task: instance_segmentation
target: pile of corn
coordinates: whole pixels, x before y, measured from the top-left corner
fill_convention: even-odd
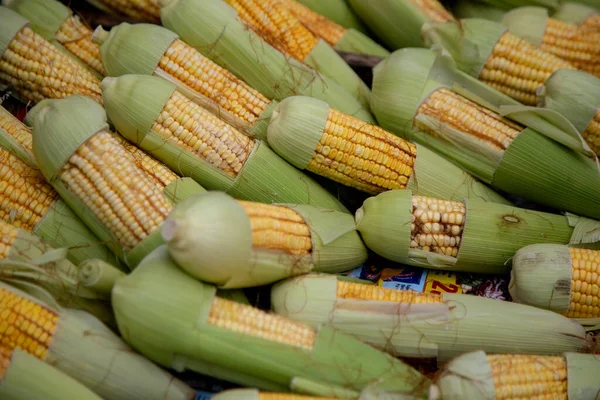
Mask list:
[[[584,400],[600,398],[600,249],[600,2],[570,3],[553,0],[462,0],[446,4],[430,0],[87,0],[104,14],[103,21],[125,21],[106,27],[88,20],[91,9],[56,0],[4,0],[0,9],[0,95],[5,107],[0,106],[0,399],[213,400],[562,399]],[[200,391],[189,374],[217,379],[233,389],[208,394]],[[345,60],[358,58],[375,66],[369,86]]]

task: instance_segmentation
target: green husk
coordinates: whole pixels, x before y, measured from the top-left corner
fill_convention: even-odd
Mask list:
[[[7,6],[29,20],[31,29],[49,41],[54,40],[56,34],[62,25],[68,18],[72,16],[72,11],[67,7],[58,1],[54,0],[14,0]]]
[[[583,4],[572,2],[567,2],[562,4],[556,12],[552,14],[552,18],[560,20],[569,23],[581,24],[589,17],[594,15],[598,13],[598,8],[600,5],[596,3],[596,10],[592,7]]]
[[[475,351],[457,357],[445,366],[440,376],[432,387],[432,391],[431,400],[438,400],[443,399],[454,400],[471,399],[475,400],[496,399],[496,394],[492,371],[484,351]]]
[[[480,18],[498,22],[500,22],[505,14],[505,10],[491,5],[470,0],[458,0],[452,8],[453,13],[456,17],[461,19],[466,18]]]
[[[568,371],[568,375],[567,379],[568,385],[568,399],[592,400],[597,398],[599,390],[600,374],[600,360],[597,355],[588,354],[566,353],[564,355],[566,359]]]
[[[320,73],[336,82],[347,91],[355,97],[356,97],[363,107],[368,110],[370,106],[370,90],[366,84],[346,62],[329,44],[322,39],[319,39],[316,45],[303,61],[307,65],[313,68]]]
[[[523,39],[537,47],[541,46],[543,37],[546,30],[547,24],[549,17],[548,9],[541,7],[533,7],[522,7],[516,8],[506,13],[501,23],[507,27],[510,33]]]
[[[162,0],[167,4],[161,10],[161,17],[163,25],[179,34],[183,40],[209,58],[230,71],[270,99],[279,101],[292,95],[305,95],[318,98],[325,101],[333,107],[369,122],[374,122],[372,115],[349,93],[334,81],[319,74],[295,60],[289,59],[266,43],[237,19],[237,13],[229,6],[220,0]]]
[[[131,344],[145,355],[167,367],[177,366],[178,370],[188,369],[195,364],[210,363],[230,371],[239,371],[247,378],[255,377],[258,383],[255,387],[261,389],[265,382],[271,382],[276,386],[288,388],[295,377],[303,377],[334,388],[341,386],[351,389],[359,390],[369,384],[377,382],[381,387],[393,387],[425,399],[429,383],[427,379],[405,364],[350,337],[326,327],[318,329],[314,348],[309,350],[218,327],[207,322],[208,313],[215,295],[215,288],[194,279],[178,268],[169,257],[167,248],[161,247],[148,256],[133,273],[119,280],[113,290],[112,300],[120,330]],[[167,338],[177,337],[176,341]]]
[[[305,97],[296,96],[288,98],[281,102],[274,112],[270,123],[267,137],[271,147],[279,155],[297,168],[306,169],[323,134],[330,110],[327,104],[317,99]],[[477,181],[464,171],[453,164],[422,146],[417,146],[417,155],[413,173],[408,182],[407,188],[411,189],[416,194],[451,199],[463,200],[464,198],[475,197],[490,201],[508,204],[506,200],[491,189]]]
[[[4,6],[0,6],[0,58],[7,49],[10,43],[20,31],[20,30],[29,25],[29,21],[19,14],[12,10]]]
[[[453,257],[410,248],[412,209],[412,193],[407,190],[393,190],[367,199],[356,214],[357,229],[368,247],[380,255],[394,261],[417,266],[483,273],[505,273],[509,270],[511,257],[523,246],[540,242],[568,244],[573,233],[573,228],[566,217],[499,204],[489,203],[476,198],[466,199],[466,217],[457,257]]]
[[[117,279],[125,275],[124,272],[101,260],[97,259],[89,259],[78,266],[80,270],[78,275],[79,281],[83,287],[93,291],[103,298],[109,299],[113,287]]]
[[[8,358],[3,358],[3,362],[8,362],[8,367],[0,379],[0,397],[6,400],[29,400],[37,398],[42,398],[46,400],[63,400],[69,398],[75,398],[79,400],[101,400],[100,397],[81,384],[52,366],[21,350],[15,349]]]
[[[350,29],[355,29],[361,32],[366,32],[366,28],[358,16],[356,16],[345,0],[330,0],[326,1],[316,0],[298,0],[298,2],[308,7],[315,12],[328,18],[338,24]]]
[[[559,69],[552,74],[546,81],[544,86],[538,92],[538,102],[540,106],[556,111],[565,116],[575,127],[580,132],[584,132],[594,117],[600,106],[600,79],[583,71]]]
[[[119,132],[125,137],[145,150],[183,176],[191,177],[207,189],[224,191],[237,198],[268,203],[304,203],[334,210],[346,211],[345,207],[334,197],[312,179],[291,166],[274,153],[265,143],[257,140],[251,153],[241,170],[235,178],[226,174],[195,153],[181,148],[176,143],[168,141],[152,129],[154,122],[175,89],[173,84],[155,77],[136,75],[127,75],[115,79],[107,77],[101,85],[106,109],[109,116]]]
[[[539,6],[544,7],[550,9],[554,9],[558,8],[561,2],[560,0],[480,0],[486,3],[492,5],[496,7],[505,9],[507,10],[523,6]],[[588,0],[591,1],[596,1],[594,0]]]
[[[338,51],[360,54],[382,57],[385,58],[391,53],[364,33],[354,29],[348,29],[338,42],[334,45],[334,49]]]
[[[585,330],[581,325],[555,313],[520,304],[469,295],[443,294],[443,303],[401,303],[372,300],[338,299],[336,295],[337,280],[335,276],[323,274],[310,274],[289,279],[273,286],[271,293],[271,303],[275,313],[315,326],[328,326],[398,356],[421,358],[433,358],[442,364],[463,353],[476,350],[482,350],[492,353],[552,354],[568,351],[581,352],[591,351],[591,342],[586,337]]]
[[[285,206],[298,212],[309,226],[312,242],[312,252],[306,255],[289,255],[281,251],[253,247],[251,223],[243,208],[237,201],[221,192],[211,192],[190,198],[178,204],[172,211],[163,225],[162,234],[171,255],[183,269],[191,275],[203,281],[215,284],[222,288],[237,288],[264,285],[294,275],[306,273],[312,270],[335,273],[348,270],[365,261],[367,257],[367,252],[354,228],[354,222],[351,216],[345,213],[315,208],[310,206],[292,205]]]
[[[380,0],[376,2],[369,0],[349,0],[350,5],[354,10],[376,35],[391,49],[397,49],[405,47],[423,47],[425,44],[421,36],[421,28],[429,19],[419,8],[410,1]]]

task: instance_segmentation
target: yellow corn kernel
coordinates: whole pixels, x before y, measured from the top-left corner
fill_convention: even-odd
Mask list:
[[[565,315],[571,318],[600,318],[600,251],[574,248],[569,248],[571,256],[572,265],[571,295],[569,309]]]
[[[8,257],[13,244],[15,239],[17,235],[17,228],[14,226],[4,222],[0,220],[0,234],[2,235],[0,239],[0,259],[4,259]]]
[[[0,129],[4,130],[7,133],[18,143],[25,149],[31,152],[32,150],[32,134],[31,130],[22,123],[15,117],[5,109],[0,106]]]
[[[0,348],[11,349],[17,348],[30,354],[42,360],[45,360],[51,340],[57,329],[58,315],[54,312],[40,305],[18,295],[4,288],[0,288]]]
[[[307,167],[308,170],[348,186],[354,187],[368,193],[375,194],[388,190],[405,188],[412,173],[416,158],[416,149],[415,145],[386,131],[380,127],[368,124],[356,118],[336,110],[330,109],[324,132]]]
[[[101,59],[100,50],[100,46],[90,40],[94,32],[80,20],[78,16],[72,16],[63,23],[56,34],[57,41],[63,45],[67,50],[84,63],[95,71],[104,76],[106,75]]]
[[[299,395],[291,393],[278,393],[261,392],[259,395],[258,400],[337,400],[333,398],[316,397]]]
[[[183,83],[190,88],[212,100],[223,110],[252,125],[263,112],[270,101],[260,93],[247,85],[228,71],[215,63],[190,46],[179,40],[175,40],[167,50],[161,59],[158,67],[161,71]]]
[[[253,202],[239,201],[239,202],[250,219],[253,238],[253,246],[261,248],[280,250],[296,255],[302,255],[310,253],[312,246],[311,236],[309,228],[299,213],[286,207],[265,204]]]
[[[408,0],[410,2],[421,10],[427,18],[434,22],[439,23],[451,21],[454,21],[455,19],[451,13],[437,0]]]
[[[137,20],[160,24],[160,7],[157,0],[98,0],[107,7],[117,13],[121,13]]]
[[[566,360],[561,356],[512,355],[503,355],[487,355],[488,362],[492,370],[496,396],[497,400],[544,399],[567,399],[567,369]]]
[[[135,163],[154,182],[158,189],[162,191],[166,186],[175,181],[178,177],[175,173],[162,163],[158,161],[148,154],[117,134],[114,135],[120,143],[133,157]]]
[[[368,285],[357,283],[338,280],[336,296],[339,299],[351,299],[360,300],[383,301],[393,302],[414,304],[437,303],[441,303],[443,300],[441,296],[433,293],[422,293],[410,290],[399,290],[381,287],[374,285]]]
[[[0,382],[3,379],[6,372],[10,366],[13,353],[14,349],[0,345]]]
[[[104,131],[93,136],[76,151],[62,169],[59,175],[65,185],[86,205],[117,239],[125,251],[130,250],[161,225],[171,209],[171,205],[149,176],[137,166],[132,156],[110,132]]]
[[[466,209],[464,203],[418,196],[414,196],[412,200],[413,206],[411,226],[411,248],[423,250],[455,257],[458,255],[462,234],[466,218]]]
[[[575,24],[569,24],[549,17],[540,48],[566,61],[570,62],[573,66],[596,76],[600,76],[600,32],[593,32],[588,29],[579,26]]]
[[[316,46],[318,41],[316,37],[303,25],[285,5],[278,0],[223,0],[226,2],[238,12],[239,18],[243,21],[268,43],[283,53],[302,62]]]
[[[281,0],[283,4],[287,7],[302,24],[316,36],[324,40],[332,46],[335,46],[340,39],[344,36],[347,30],[346,28],[319,14],[295,0]]]
[[[524,128],[477,104],[447,89],[442,88],[433,92],[418,110],[418,116],[423,115],[473,137],[495,150],[504,151]],[[438,136],[435,130],[430,128],[420,121],[416,119],[415,127],[434,136]]]
[[[241,133],[206,110],[175,91],[163,108],[153,126],[153,130],[158,133],[165,139],[195,154],[232,177],[236,177],[248,158],[254,146],[254,141]]]
[[[586,128],[582,135],[593,151],[600,157],[600,109],[599,109],[592,120]]]
[[[89,97],[102,104],[102,96],[98,80],[92,73],[65,54],[43,38],[35,33],[28,27],[24,27],[9,44],[6,50],[0,59],[0,81],[4,81],[14,88],[18,94],[27,100],[36,103],[46,98],[62,98],[77,94]]]
[[[598,32],[600,32],[600,14],[593,14],[584,20],[580,25],[581,27],[587,31]]]
[[[6,149],[0,148],[0,219],[28,231],[32,231],[40,221],[58,197],[57,193],[53,189],[46,181],[40,172],[24,162],[20,160]]]
[[[267,340],[301,348],[310,350],[314,347],[316,340],[316,331],[309,326],[299,323],[278,315],[267,313],[251,306],[242,304],[229,300],[215,297],[211,305],[208,318],[208,323],[214,326],[231,331],[261,338]]]
[[[527,105],[536,105],[537,101],[536,92],[545,82],[553,72],[559,69],[576,69],[573,65],[541,49],[534,46],[506,31],[501,37],[487,60],[481,73],[479,79],[490,86]]]

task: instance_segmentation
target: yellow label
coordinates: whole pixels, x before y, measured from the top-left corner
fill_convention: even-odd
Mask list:
[[[458,284],[458,282],[456,274],[449,272],[432,270],[428,270],[424,289],[424,293],[432,293],[436,294],[451,293],[455,293],[462,294],[462,287]]]

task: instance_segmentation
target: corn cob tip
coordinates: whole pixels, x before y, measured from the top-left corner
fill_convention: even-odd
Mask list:
[[[110,32],[105,30],[100,24],[94,31],[91,38],[92,42],[101,45],[109,38]]]

